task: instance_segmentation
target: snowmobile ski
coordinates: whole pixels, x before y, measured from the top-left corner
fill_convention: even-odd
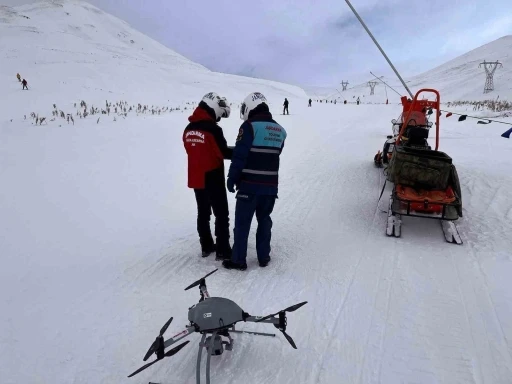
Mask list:
[[[401,235],[401,215],[399,214],[393,214],[392,208],[393,202],[393,198],[390,198],[388,208],[388,215],[387,222],[386,235],[389,236],[400,237]]]
[[[441,220],[441,224],[444,235],[447,242],[460,245],[463,244],[462,240],[459,233],[456,225],[453,221]]]

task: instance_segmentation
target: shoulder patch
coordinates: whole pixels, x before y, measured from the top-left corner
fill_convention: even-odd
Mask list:
[[[239,131],[238,135],[236,139],[236,142],[240,142],[238,141],[242,140],[243,134],[243,128],[240,128]]]

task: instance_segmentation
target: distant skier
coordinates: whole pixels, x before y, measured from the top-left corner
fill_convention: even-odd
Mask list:
[[[244,122],[240,128],[235,147],[233,151],[232,162],[228,173],[227,186],[229,192],[234,193],[238,189],[235,217],[234,240],[232,259],[223,262],[223,266],[228,269],[246,270],[247,266],[246,262],[248,239],[252,220],[255,213],[258,223],[256,234],[256,251],[260,267],[266,267],[270,261],[272,221],[270,215],[272,213],[278,192],[279,159],[287,136],[285,129],[273,120],[265,97],[260,93],[252,93],[245,98],[240,109],[240,115]]]
[[[312,105],[312,99],[309,99],[308,107],[311,107]]]
[[[360,103],[360,98],[358,97],[356,101],[356,104],[359,105]]]
[[[26,80],[27,79],[23,79],[22,84],[23,87],[22,90],[26,90],[24,89],[28,90],[28,84]]]
[[[289,115],[289,113],[288,109],[289,103],[286,97],[283,104],[284,109],[283,107],[283,115],[285,115],[285,113]]]
[[[334,103],[336,106],[337,101],[335,98]]]
[[[232,150],[228,147],[221,127],[217,125],[221,118],[228,118],[230,114],[230,108],[226,99],[212,92],[205,95],[189,119],[189,123],[183,134],[183,141],[188,157],[188,187],[194,189],[198,211],[197,220],[197,230],[199,235],[202,252],[202,256],[206,257],[215,251],[217,259],[230,259],[232,250],[229,241],[229,213],[225,180],[225,176],[223,160],[231,158]],[[215,225],[216,245],[213,240],[210,228],[210,218],[212,210],[215,216]]]
[[[19,82],[23,81],[21,80],[21,76],[18,72],[17,74],[17,78]]]

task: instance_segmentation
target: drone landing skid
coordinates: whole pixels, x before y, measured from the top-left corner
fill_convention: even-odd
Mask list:
[[[234,342],[229,333],[244,333],[253,335],[275,337],[275,334],[236,330],[235,330],[233,325],[232,329],[220,331],[221,330],[213,331],[210,336],[207,336],[211,333],[204,332],[199,345],[196,369],[196,383],[200,384],[201,367],[202,353],[204,348],[207,354],[206,369],[206,384],[210,384],[210,375],[211,377],[210,368],[211,356],[218,356],[223,354],[224,350],[231,351],[233,348]],[[223,341],[221,337],[227,337],[229,341]]]

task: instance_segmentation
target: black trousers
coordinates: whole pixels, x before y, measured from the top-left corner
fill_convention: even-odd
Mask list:
[[[198,212],[197,219],[197,230],[199,235],[202,248],[208,248],[213,244],[213,240],[210,227],[210,219],[212,211],[215,216],[215,231],[217,250],[223,252],[230,247],[229,238],[229,211],[227,199],[227,195],[224,177],[224,169],[209,172],[206,176],[205,185],[205,189],[194,189],[197,205]]]
[[[288,107],[289,106],[284,106],[283,111],[283,116],[286,112],[286,114],[289,114]]]

